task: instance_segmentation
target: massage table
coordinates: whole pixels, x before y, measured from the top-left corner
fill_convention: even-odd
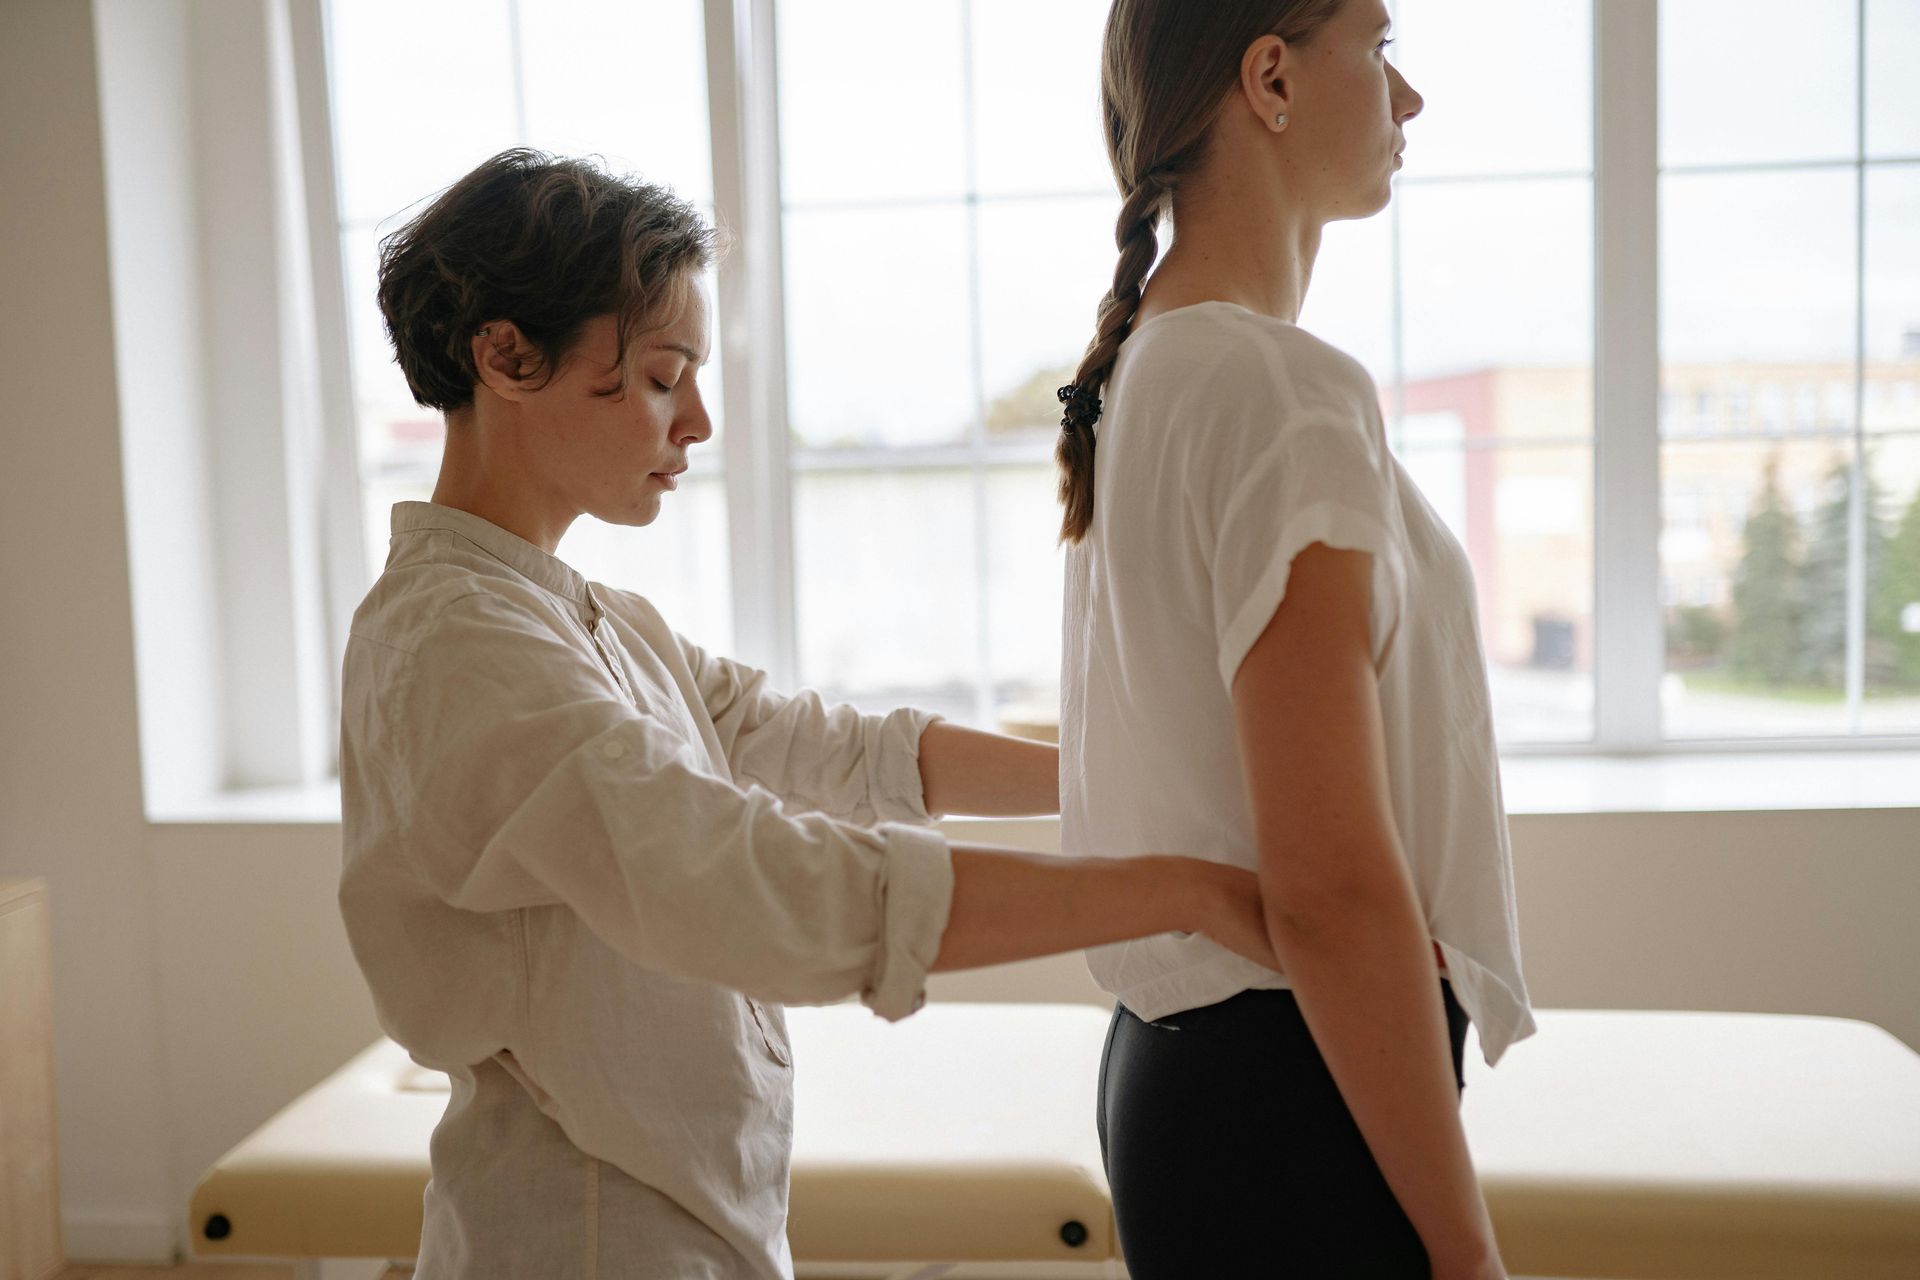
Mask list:
[[[1920,1055],[1875,1025],[1834,1018],[1743,1014],[1541,1010],[1539,1035],[1514,1047],[1496,1073],[1485,1068],[1469,1035],[1463,1120],[1510,1274],[1619,1280],[1913,1280],[1920,1275]],[[799,1276],[931,1277],[948,1272],[1013,1276],[1123,1276],[1093,1121],[1094,1089],[1108,1015],[1091,1005],[933,1004],[899,1024],[885,1024],[857,1005],[788,1010],[797,1081],[790,1233]],[[191,1221],[198,1254],[299,1260],[303,1276],[318,1276],[318,1258],[410,1258],[417,1247],[430,1132],[445,1103],[445,1082],[384,1040],[369,1048],[243,1140],[208,1172],[192,1198]]]

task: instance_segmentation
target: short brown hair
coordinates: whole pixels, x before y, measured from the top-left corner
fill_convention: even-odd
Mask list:
[[[618,364],[624,371],[630,339],[671,321],[684,304],[694,278],[722,251],[720,237],[692,206],[664,187],[609,173],[589,162],[518,148],[491,157],[439,195],[425,210],[380,242],[378,299],[396,359],[417,402],[447,412],[470,405],[478,375],[471,354],[471,336],[489,320],[511,320],[538,352],[532,376],[549,378],[590,318],[607,313],[617,316]]]

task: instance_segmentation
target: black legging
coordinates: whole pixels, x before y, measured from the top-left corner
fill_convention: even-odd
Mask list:
[[[1101,1066],[1097,1120],[1124,1259],[1133,1280],[1226,1280],[1239,1277],[1383,1280],[1431,1276],[1427,1252],[1382,1174],[1322,1058],[1290,990],[1255,990],[1149,1023],[1116,1005]],[[1459,1088],[1468,1017],[1444,978],[1440,981]]]

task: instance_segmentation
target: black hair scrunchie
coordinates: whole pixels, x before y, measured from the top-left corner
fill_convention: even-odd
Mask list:
[[[1063,431],[1071,433],[1077,430],[1090,429],[1099,419],[1102,409],[1101,400],[1095,391],[1073,382],[1057,389],[1057,398],[1066,407],[1061,423]]]

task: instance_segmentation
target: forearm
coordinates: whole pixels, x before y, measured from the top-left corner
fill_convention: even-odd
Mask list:
[[[1470,1259],[1494,1247],[1492,1229],[1461,1124],[1449,1038],[1429,936],[1408,884],[1385,884],[1344,900],[1325,899],[1297,913],[1280,910],[1286,890],[1268,883],[1265,896],[1269,934],[1314,1039],[1383,1174],[1434,1258]]]
[[[932,970],[948,971],[1003,963],[1202,926],[1213,912],[1208,900],[1212,882],[1207,865],[1185,858],[1143,857],[1120,859],[1072,858],[957,846],[952,853],[954,882],[950,915]]]
[[[983,816],[1019,816],[1059,813],[1058,750],[1053,745],[978,731],[939,721],[927,728],[919,741],[919,764],[926,806],[931,813]]]

